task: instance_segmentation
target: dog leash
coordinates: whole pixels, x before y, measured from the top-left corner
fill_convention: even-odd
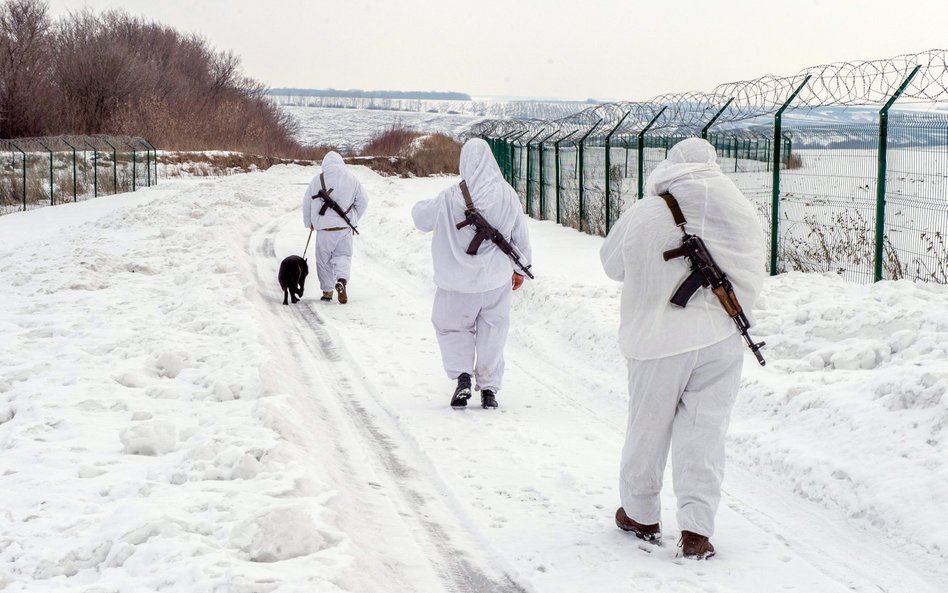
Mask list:
[[[313,230],[311,227],[309,235],[307,239],[306,245],[304,248],[303,257],[305,261],[307,253],[309,243],[313,232]]]

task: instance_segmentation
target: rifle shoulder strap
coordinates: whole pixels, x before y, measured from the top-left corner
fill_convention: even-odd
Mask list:
[[[482,242],[488,238],[494,239],[496,231],[492,233],[493,229],[488,230],[475,225],[475,234],[465,253],[472,255],[476,255]],[[471,196],[466,184],[466,181],[462,180],[459,185],[461,191],[465,201],[466,209],[466,218],[465,222],[469,224],[473,221],[472,213],[476,213]],[[481,218],[482,221],[489,226],[489,224]]]
[[[683,234],[686,234],[684,227],[686,220],[675,197],[669,192],[666,192],[659,195],[665,202],[672,214],[675,223],[681,230]]]
[[[466,181],[462,180],[459,185],[461,191],[465,201],[466,207],[469,210],[475,210],[472,199],[466,184]]]

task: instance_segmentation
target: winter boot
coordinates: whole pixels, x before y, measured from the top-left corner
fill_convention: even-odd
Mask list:
[[[635,521],[628,517],[623,507],[619,507],[615,514],[615,521],[618,528],[624,531],[630,532],[638,538],[650,543],[661,545],[661,537],[660,524],[642,524]]]
[[[497,408],[498,404],[495,397],[495,392],[486,389],[481,391],[481,400],[482,408],[486,409],[493,408]]]
[[[347,279],[338,279],[335,285],[335,289],[338,294],[338,300],[340,304],[346,304],[348,299],[346,287]]]
[[[456,408],[466,407],[467,401],[471,396],[471,376],[467,373],[462,373],[457,379],[457,386],[451,401],[451,407]]]
[[[709,538],[690,531],[682,530],[678,544],[681,549],[681,554],[684,558],[697,560],[706,559],[714,556],[715,552],[713,545],[710,543]]]
[[[333,292],[331,291],[323,291],[321,296],[320,301],[325,302],[331,302],[333,297]]]

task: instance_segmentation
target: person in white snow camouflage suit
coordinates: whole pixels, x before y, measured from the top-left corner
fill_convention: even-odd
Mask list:
[[[686,221],[685,230],[703,239],[714,260],[732,282],[737,297],[752,324],[751,312],[765,276],[765,240],[754,208],[716,164],[715,149],[705,140],[693,138],[677,143],[646,181],[646,197],[632,205],[620,218],[601,246],[601,261],[608,277],[624,283],[621,298],[619,338],[622,353],[628,359],[629,409],[626,441],[622,452],[619,485],[621,504],[615,515],[617,526],[648,542],[661,544],[660,494],[669,446],[672,452],[673,479],[682,556],[706,559],[715,553],[710,541],[720,497],[725,459],[725,435],[740,382],[745,347],[734,323],[709,288],[699,288],[683,308],[673,304],[669,300],[691,271],[685,257],[664,261],[663,253],[682,245],[682,235],[662,194],[671,194],[677,201]]]
[[[445,370],[449,378],[458,380],[451,404],[455,408],[464,407],[471,396],[471,378],[472,372],[484,408],[497,408],[496,395],[502,386],[504,367],[504,347],[508,332],[512,290],[520,289],[525,277],[515,272],[510,258],[490,240],[484,240],[474,256],[466,252],[476,234],[471,225],[458,229],[456,225],[465,220],[466,201],[458,184],[444,190],[435,198],[416,203],[412,210],[413,223],[421,231],[433,231],[432,252],[436,290],[432,316]],[[517,251],[526,266],[531,259],[531,250],[522,207],[515,191],[504,179],[487,143],[480,138],[467,140],[461,150],[459,168],[475,208]]]
[[[348,301],[347,283],[351,277],[351,261],[353,253],[353,227],[357,227],[359,219],[363,216],[368,206],[368,197],[361,184],[349,170],[338,153],[331,151],[324,156],[321,165],[321,174],[313,177],[303,197],[303,221],[305,227],[316,231],[315,254],[317,276],[322,294],[321,301],[332,302],[334,288],[337,293],[339,303],[344,304]],[[331,199],[335,201],[346,216],[348,222],[332,208],[324,207],[327,203],[318,195],[324,184]]]

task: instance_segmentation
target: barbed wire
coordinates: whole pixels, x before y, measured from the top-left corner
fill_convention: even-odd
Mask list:
[[[717,86],[713,91],[664,94],[643,102],[626,101],[596,105],[562,118],[551,120],[485,120],[471,127],[468,135],[514,139],[518,142],[526,142],[538,133],[549,132],[552,142],[571,136],[602,137],[611,134],[618,137],[637,134],[646,128],[690,135],[698,132],[716,116],[718,125],[743,121],[773,114],[799,89],[799,93],[793,100],[793,109],[838,106],[879,105],[887,101],[911,77],[900,99],[934,103],[948,99],[948,50],[933,49],[918,53],[901,55],[887,59],[851,62],[839,62],[809,67],[792,76],[784,77],[768,75],[751,80],[726,83]]]
[[[110,151],[127,152],[131,150],[140,151],[155,150],[154,146],[144,138],[135,136],[115,135],[64,135],[45,137],[32,137],[9,139],[0,139],[0,152],[66,152],[74,150],[79,151]]]

